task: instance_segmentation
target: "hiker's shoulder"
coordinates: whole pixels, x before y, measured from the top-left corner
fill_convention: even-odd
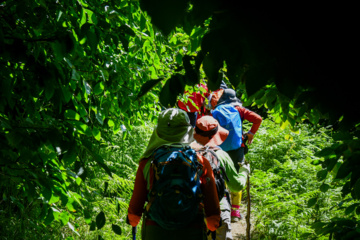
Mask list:
[[[146,165],[150,165],[148,163],[152,162],[148,160],[151,158],[143,158],[139,160],[139,167],[137,168],[142,169],[144,169]]]

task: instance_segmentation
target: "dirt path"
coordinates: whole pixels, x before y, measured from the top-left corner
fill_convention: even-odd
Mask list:
[[[242,204],[240,208],[240,211],[243,216],[243,219],[235,223],[232,223],[231,228],[232,226],[232,232],[233,240],[246,240],[246,230],[247,226],[245,216],[246,218],[247,211],[246,206],[247,208],[247,204],[246,202],[242,202]],[[253,215],[252,213],[251,216],[251,221],[250,219],[251,225],[251,232],[253,231],[254,222]],[[254,237],[256,236],[251,233],[251,240],[252,239],[257,239]]]

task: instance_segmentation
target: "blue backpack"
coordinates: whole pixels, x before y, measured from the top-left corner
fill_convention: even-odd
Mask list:
[[[196,152],[188,146],[184,147],[170,145],[165,145],[155,150],[152,156],[151,166],[153,167],[154,175],[154,182],[148,196],[149,202],[146,208],[149,217],[165,229],[172,230],[184,227],[190,223],[198,213],[199,204],[202,200],[202,195],[200,187],[200,177],[202,173],[202,166],[197,159]]]
[[[233,105],[229,104],[221,104],[216,107],[212,112],[213,117],[219,122],[220,126],[221,126],[229,131],[229,135],[226,139],[220,146],[224,151],[234,150],[240,148],[242,143],[242,123],[239,112],[238,111]]]

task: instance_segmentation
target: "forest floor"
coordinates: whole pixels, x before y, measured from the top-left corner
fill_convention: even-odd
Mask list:
[[[240,211],[243,216],[243,217],[240,221],[231,224],[233,240],[246,240],[246,233],[247,225],[246,221],[247,209],[247,203],[246,201],[242,201],[242,205],[240,207]],[[249,239],[256,239],[256,235],[253,230],[254,230],[254,222],[255,224],[254,214],[251,214],[250,219],[251,226],[250,233],[251,238]]]

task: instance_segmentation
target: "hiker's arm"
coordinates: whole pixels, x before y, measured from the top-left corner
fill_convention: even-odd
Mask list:
[[[241,119],[246,120],[252,123],[252,127],[251,128],[248,132],[248,143],[251,144],[255,133],[256,133],[260,126],[262,121],[262,117],[256,113],[246,108],[238,106],[236,106],[237,111],[238,110],[241,117]]]
[[[252,123],[252,126],[250,130],[249,131],[254,134],[256,133],[260,126],[262,121],[262,117],[258,114],[248,109],[243,107],[238,106],[236,107],[240,114],[241,118],[242,119],[246,120]]]
[[[144,177],[143,170],[146,163],[146,161],[141,161],[137,170],[135,182],[134,187],[133,194],[130,201],[128,211],[128,216],[129,222],[133,227],[137,226],[141,218],[143,212],[143,208],[146,200],[147,192],[146,185],[147,185],[146,181]]]
[[[203,201],[204,205],[207,226],[210,231],[215,231],[219,227],[220,217],[220,208],[215,181],[212,169],[208,160],[200,155],[199,162],[203,164],[203,173],[201,177],[201,182],[202,182],[201,186],[204,197]]]
[[[238,174],[233,162],[230,157],[226,152],[222,150],[217,150],[216,153],[222,166],[225,168],[225,171],[229,179],[229,182],[226,182],[227,185],[232,192],[238,192],[242,190],[245,187],[247,179],[247,175],[248,175],[247,171],[243,171],[241,167]]]

